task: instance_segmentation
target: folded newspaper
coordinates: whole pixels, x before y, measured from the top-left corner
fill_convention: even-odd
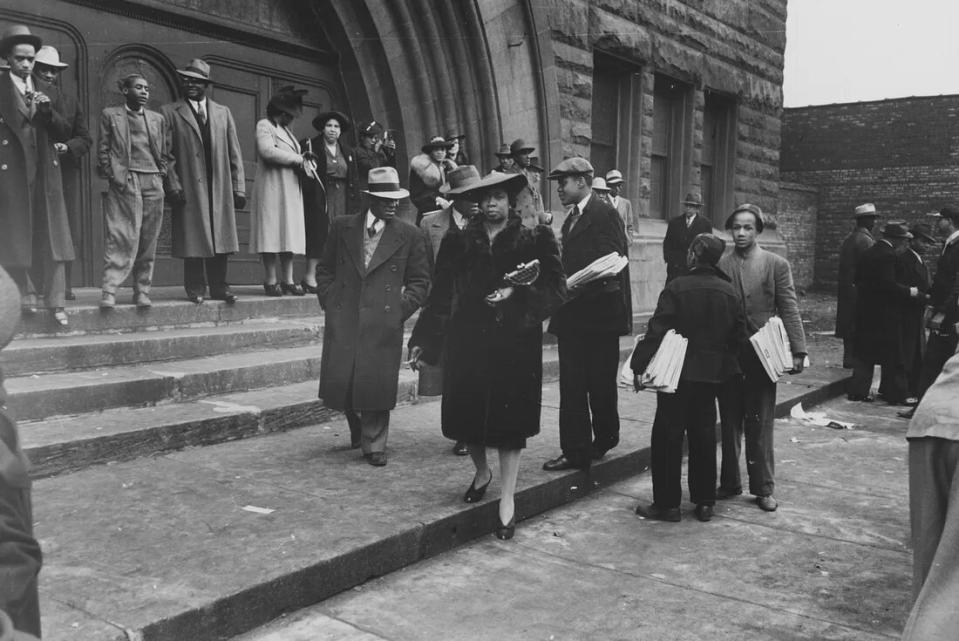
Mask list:
[[[616,275],[624,269],[628,264],[629,260],[627,256],[622,256],[615,252],[611,252],[588,265],[567,278],[567,287],[570,288],[581,286],[600,279]]]
[[[671,329],[664,336],[658,349],[645,370],[640,376],[640,382],[644,385],[646,390],[667,393],[675,393],[678,386],[684,363],[688,340]],[[631,353],[622,367],[620,381],[625,384],[632,385]],[[633,346],[633,353],[641,339],[638,335]]]
[[[793,359],[789,339],[781,319],[777,316],[772,316],[762,328],[749,339],[765,371],[773,382],[777,382],[782,375],[793,369]]]

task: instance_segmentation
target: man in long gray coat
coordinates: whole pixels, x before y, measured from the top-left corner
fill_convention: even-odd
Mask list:
[[[209,65],[201,59],[193,59],[183,70],[177,70],[182,83],[184,98],[160,108],[171,134],[173,162],[167,172],[167,187],[173,207],[172,218],[172,255],[184,258],[184,285],[188,298],[195,303],[202,303],[209,287],[210,298],[232,304],[236,300],[227,283],[227,256],[238,251],[235,210],[246,206],[244,169],[235,123],[230,109],[213,101],[206,96],[211,80]]]
[[[371,465],[382,466],[387,464],[386,450],[390,411],[396,404],[399,369],[402,357],[404,323],[425,301],[430,282],[430,262],[425,237],[419,229],[396,217],[399,199],[409,197],[409,191],[400,188],[398,174],[392,166],[371,169],[368,175],[368,209],[357,215],[338,217],[333,221],[317,271],[317,296],[326,316],[319,388],[319,396],[328,408],[345,411],[351,433],[351,446],[362,447],[364,457]]]

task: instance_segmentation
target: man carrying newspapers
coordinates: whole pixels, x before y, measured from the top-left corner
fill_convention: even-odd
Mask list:
[[[689,443],[688,482],[690,500],[696,505],[695,514],[700,521],[709,521],[713,515],[716,481],[716,399],[724,382],[740,377],[739,353],[747,341],[745,314],[739,296],[726,275],[716,267],[726,244],[713,234],[703,233],[694,237],[687,252],[687,274],[670,281],[660,295],[655,312],[649,321],[646,334],[636,345],[630,361],[636,391],[646,388],[657,390],[657,407],[651,435],[651,455],[653,503],[639,505],[635,513],[646,518],[677,522],[681,520],[681,471],[684,432]]]
[[[726,499],[742,494],[739,459],[742,438],[745,434],[746,462],[750,493],[755,496],[757,505],[764,511],[775,511],[779,505],[773,496],[774,486],[773,430],[777,380],[782,373],[796,374],[802,372],[806,353],[805,339],[790,267],[786,259],[761,248],[756,240],[764,228],[763,213],[757,205],[744,204],[737,207],[724,223],[733,238],[734,250],[719,261],[718,267],[730,277],[733,287],[742,299],[752,347],[744,349],[741,358],[743,376],[730,379],[723,387],[719,397],[720,418],[722,426],[722,461],[717,499]]]

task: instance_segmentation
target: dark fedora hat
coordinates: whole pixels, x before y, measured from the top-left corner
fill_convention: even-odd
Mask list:
[[[683,202],[684,205],[689,205],[698,207],[702,207],[703,203],[700,194],[693,192],[688,192]]]
[[[438,191],[451,195],[459,195],[473,188],[481,180],[481,176],[477,168],[473,165],[461,165],[446,173],[446,177],[448,182],[440,187]]]
[[[724,225],[725,229],[731,229],[734,217],[739,213],[749,213],[753,214],[756,220],[756,228],[758,235],[763,232],[765,224],[763,213],[760,207],[752,204],[746,203],[736,207],[726,220]]]
[[[522,139],[518,138],[511,143],[510,148],[510,155],[527,154],[532,153],[535,149],[533,146],[529,145]]]
[[[902,238],[909,239],[914,237],[908,230],[904,222],[890,222],[885,225],[882,230],[882,235],[887,238]]]
[[[303,97],[308,91],[304,89],[297,89],[292,85],[286,85],[279,88],[271,98],[268,104],[275,109],[286,113],[295,118],[302,114],[303,104]]]
[[[937,217],[948,218],[955,222],[955,223],[959,224],[959,208],[955,207],[951,205],[946,205],[936,213],[930,214]]]
[[[928,243],[937,243],[936,239],[932,236],[930,224],[922,223],[914,223],[909,230],[914,238],[922,240]]]
[[[348,132],[352,129],[352,122],[350,118],[341,112],[332,110],[318,114],[312,121],[312,126],[318,131],[322,131],[329,120],[335,120],[339,123],[341,130],[341,134]]]
[[[200,80],[208,83],[212,82],[211,77],[211,69],[208,63],[199,58],[195,58],[188,63],[183,69],[177,69],[175,72],[181,76]]]
[[[425,144],[421,148],[422,153],[429,153],[432,151],[439,149],[450,149],[454,144],[441,136],[434,136]]]
[[[456,140],[462,140],[466,138],[466,134],[458,133],[459,130],[448,130],[444,138],[448,141],[452,142]]]
[[[36,51],[41,47],[42,41],[40,37],[31,33],[28,27],[24,25],[12,25],[0,32],[0,56],[6,56],[16,44],[31,44]]]
[[[510,150],[510,146],[507,143],[503,142],[498,151],[494,155],[500,158],[507,158],[513,156]]]

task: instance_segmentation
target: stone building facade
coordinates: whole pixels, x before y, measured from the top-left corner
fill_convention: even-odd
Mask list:
[[[865,202],[875,203],[883,221],[902,220],[911,223],[924,220],[927,212],[936,211],[946,204],[959,204],[959,94],[806,107],[783,110],[782,179],[817,189],[819,193],[819,211],[816,223],[815,284],[830,289],[836,285],[839,246],[854,225],[853,208]]]
[[[492,168],[499,143],[521,137],[532,143],[545,167],[573,154],[587,156],[602,173],[614,166],[623,171],[637,218],[632,253],[636,312],[652,310],[665,276],[660,247],[666,219],[678,213],[686,192],[702,192],[707,214],[719,228],[734,203],[753,201],[774,217],[779,208],[779,157],[786,0],[705,2],[701,0],[269,0],[126,0],[118,3],[87,0],[7,0],[0,10],[0,23],[25,22],[58,48],[71,66],[62,78],[67,90],[76,92],[93,128],[100,109],[120,101],[114,80],[134,68],[146,74],[154,88],[154,108],[177,95],[175,69],[193,57],[205,57],[214,68],[213,98],[230,106],[237,120],[249,181],[254,175],[253,129],[275,87],[292,83],[308,89],[306,114],[293,125],[300,136],[311,134],[310,120],[319,109],[337,108],[359,120],[375,118],[397,133],[401,176],[408,170],[407,161],[429,137],[457,127],[467,133],[467,150],[482,171]],[[77,284],[96,284],[102,253],[101,184],[88,163]],[[230,263],[234,282],[259,282],[257,257],[244,253],[248,221],[240,212],[241,254]],[[167,259],[158,263],[159,282],[179,283],[179,261]],[[784,252],[782,238],[771,225],[762,242]],[[547,206],[559,209],[552,185],[542,184]]]

